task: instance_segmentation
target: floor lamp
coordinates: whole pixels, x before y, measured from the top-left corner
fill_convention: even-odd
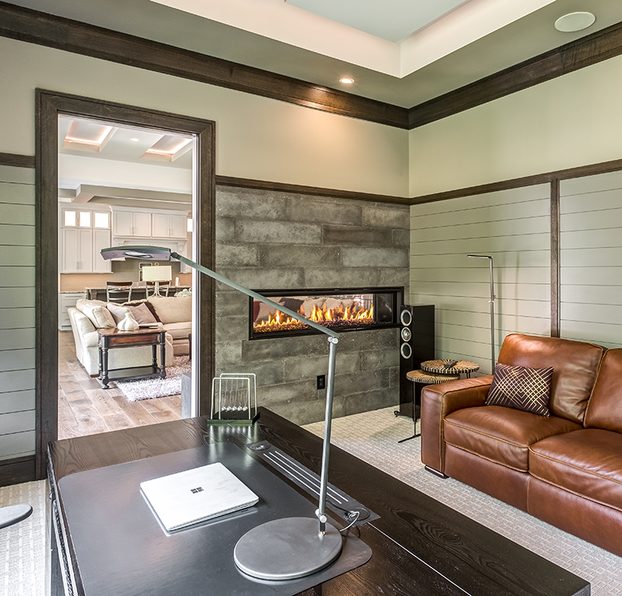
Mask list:
[[[495,341],[495,299],[496,299],[494,287],[494,260],[493,256],[489,255],[470,254],[466,256],[470,258],[488,259],[489,269],[490,296],[489,300],[490,306],[490,322],[491,344],[491,374],[494,374],[496,360]]]
[[[325,510],[326,502],[335,369],[336,348],[339,336],[334,331],[322,326],[258,293],[246,288],[211,270],[167,248],[151,246],[124,246],[101,249],[104,260],[129,258],[156,261],[166,261],[177,260],[211,278],[272,307],[300,322],[328,336],[329,352],[326,393],[326,397],[319,498],[318,508],[315,513],[316,517],[294,517],[277,519],[262,524],[250,530],[239,539],[234,550],[234,560],[239,569],[250,576],[264,580],[292,580],[310,575],[326,567],[338,558],[342,548],[342,537],[340,531],[327,521]]]

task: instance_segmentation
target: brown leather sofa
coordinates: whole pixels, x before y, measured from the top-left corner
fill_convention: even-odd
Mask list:
[[[512,334],[504,340],[498,360],[502,364],[554,368],[550,402],[551,417],[545,417],[511,408],[483,405],[492,381],[492,376],[461,380],[425,387],[422,393],[422,461],[430,471],[457,479],[569,532],[622,556],[622,349],[608,349],[592,344],[561,339]]]

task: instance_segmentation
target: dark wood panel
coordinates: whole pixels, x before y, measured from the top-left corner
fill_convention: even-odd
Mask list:
[[[322,586],[322,593],[330,595],[379,593],[402,594],[518,594],[541,595],[590,593],[588,583],[551,563],[338,448],[331,447],[330,481],[382,516],[361,529],[361,536],[375,551],[369,563]],[[316,472],[320,469],[321,439],[265,409],[260,408],[260,424],[242,431],[221,426],[210,426],[206,419],[194,419],[79,438],[53,443],[50,449],[53,487],[64,476],[80,471],[189,448],[220,440],[252,441],[265,438]],[[62,490],[59,499],[62,505]]]
[[[58,282],[58,211],[57,200],[58,174],[57,155],[58,115],[62,113],[94,118],[122,124],[193,134],[197,140],[196,149],[200,175],[197,191],[197,211],[200,243],[199,258],[208,268],[214,268],[215,256],[215,237],[214,231],[215,211],[215,127],[213,122],[200,119],[132,106],[37,89],[36,94],[36,316],[36,407],[37,475],[44,478],[47,443],[57,438],[58,346],[57,320]],[[200,276],[198,285],[200,321],[200,341],[204,348],[197,346],[200,362],[199,388],[209,388],[215,367],[215,287],[211,280]],[[200,391],[200,412],[209,411],[209,390]]]
[[[409,201],[410,204],[419,204],[483,194],[539,184],[551,183],[554,179],[561,180],[589,176],[622,170],[622,159],[608,161],[564,169],[479,185],[411,197]]]
[[[35,168],[35,157],[26,155],[7,153],[0,153],[0,165],[27,168]]]
[[[621,54],[622,50],[622,23],[617,23],[607,28],[581,38],[457,89],[413,107],[409,111],[409,128],[412,129],[449,116],[580,69]]]
[[[551,337],[560,337],[560,288],[561,284],[560,277],[560,179],[554,179],[551,183],[550,216],[550,231],[551,235],[550,242],[551,275],[550,285],[551,293]]]
[[[216,185],[226,187],[235,187],[259,190],[265,190],[325,197],[349,199],[396,204],[409,204],[410,200],[408,197],[403,197],[334,189],[293,184],[244,178],[225,176],[216,176]]]
[[[336,114],[367,120],[400,128],[408,128],[408,109],[274,73],[172,46],[5,3],[0,3],[0,35],[11,38],[43,45],[201,82],[242,91]]]
[[[0,486],[6,486],[35,480],[35,455],[24,457],[11,459],[0,462]]]

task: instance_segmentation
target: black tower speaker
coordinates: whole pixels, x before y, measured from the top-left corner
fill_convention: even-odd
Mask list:
[[[409,371],[419,369],[422,362],[435,358],[435,316],[434,305],[402,305],[400,312],[400,381],[399,385],[400,389],[399,410],[395,414],[412,417],[420,412],[413,412],[413,406],[418,408],[420,403],[420,393],[422,386],[407,379],[406,375]]]

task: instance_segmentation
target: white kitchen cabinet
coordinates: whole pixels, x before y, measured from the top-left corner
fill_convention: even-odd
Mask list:
[[[114,223],[113,227],[115,236],[152,237],[152,226],[151,213],[147,211],[137,211],[115,210],[113,219]]]
[[[61,232],[62,260],[62,273],[92,272],[92,258],[93,230],[86,228],[63,228]]]
[[[93,241],[92,264],[92,272],[97,273],[104,273],[111,272],[112,269],[110,260],[105,260],[101,255],[101,250],[110,247],[111,243],[111,235],[110,230],[104,229],[93,229]]]
[[[71,330],[71,325],[67,310],[70,307],[75,307],[77,300],[85,298],[85,292],[64,292],[59,294],[58,301],[58,330]]]
[[[155,238],[185,238],[187,234],[186,229],[187,219],[185,214],[161,213],[152,213],[152,236]]]
[[[110,211],[106,210],[70,207],[61,209],[60,217],[59,244],[60,251],[59,258],[59,269],[61,273],[78,273],[111,272],[110,262],[102,259],[100,253],[101,249],[110,246],[111,242],[110,219]]]

